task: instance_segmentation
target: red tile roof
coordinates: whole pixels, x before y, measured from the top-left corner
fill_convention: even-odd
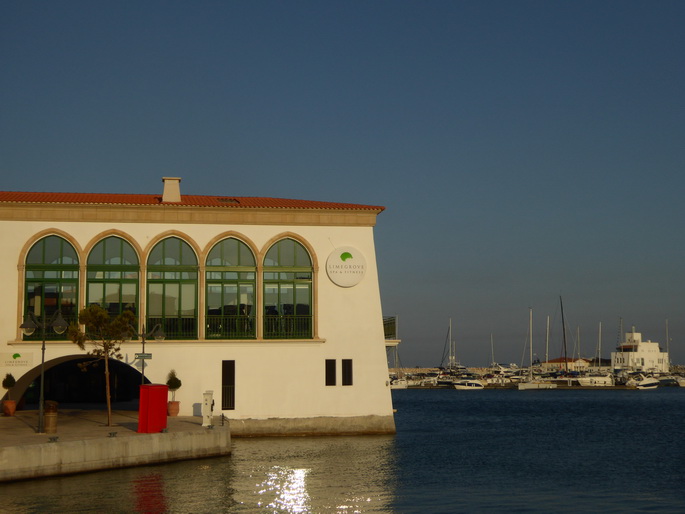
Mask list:
[[[350,210],[362,210],[383,211],[385,207],[356,204],[259,197],[205,196],[195,195],[181,195],[181,202],[162,202],[162,195],[128,194],[86,193],[50,193],[28,192],[0,192],[0,203],[26,203],[87,204],[148,205],[173,205],[183,207],[205,207],[250,208],[297,209]]]
[[[560,358],[551,359],[545,362],[550,363],[563,363],[567,362],[572,363],[580,361],[585,361],[589,362],[591,360],[586,358],[558,357]]]

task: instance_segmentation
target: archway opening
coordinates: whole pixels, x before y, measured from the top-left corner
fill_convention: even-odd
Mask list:
[[[90,365],[83,368],[79,365],[93,360],[87,357],[78,357],[45,369],[44,397],[46,401],[56,401],[62,407],[69,405],[79,408],[88,409],[100,409],[105,407],[106,401],[104,362],[100,361],[95,365]],[[109,359],[110,374],[111,402],[121,408],[138,410],[139,388],[141,382],[141,373],[129,365],[114,359]],[[38,409],[40,382],[40,375],[35,380],[27,387],[20,401],[20,407],[26,409]]]

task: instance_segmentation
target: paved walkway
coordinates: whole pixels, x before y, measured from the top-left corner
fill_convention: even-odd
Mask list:
[[[107,411],[64,408],[59,410],[55,433],[37,433],[38,410],[17,411],[14,416],[0,416],[0,482],[69,474],[124,467],[226,455],[231,452],[230,429],[228,425],[217,425],[210,429],[202,427],[202,417],[166,417],[167,426],[163,433],[159,428],[157,433],[138,433],[138,410],[113,410],[111,427],[107,423]]]
[[[68,408],[59,410],[57,420],[56,434],[40,434],[36,432],[38,424],[38,410],[16,411],[15,415],[11,417],[0,415],[0,447],[17,446],[50,442],[51,438],[57,437],[59,442],[107,437],[114,432],[114,437],[133,437],[143,435],[138,433],[138,411],[122,410],[114,410],[112,414],[112,426],[107,426],[107,410],[88,410]],[[205,430],[202,426],[202,418],[198,416],[181,416],[177,417],[167,417],[167,431],[171,433],[176,432],[188,432]],[[215,424],[220,425],[220,418],[215,416]]]

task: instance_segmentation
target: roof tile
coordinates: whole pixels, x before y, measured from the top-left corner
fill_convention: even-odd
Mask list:
[[[69,204],[134,205],[158,205],[186,207],[256,208],[287,209],[357,210],[372,210],[383,211],[385,207],[356,204],[289,199],[261,197],[208,196],[194,195],[181,195],[181,202],[163,203],[161,195],[129,194],[90,193],[51,193],[29,192],[0,192],[0,203],[46,203]]]

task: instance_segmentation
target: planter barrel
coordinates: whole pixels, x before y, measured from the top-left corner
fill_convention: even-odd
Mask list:
[[[167,412],[168,416],[178,416],[178,415],[180,408],[180,402],[178,401],[169,401],[167,405]]]
[[[14,414],[16,410],[16,401],[14,400],[4,400],[3,403],[3,414],[6,416],[14,416]]]
[[[45,433],[49,434],[53,434],[57,432],[57,412],[52,412],[48,411],[44,413],[44,427]]]

